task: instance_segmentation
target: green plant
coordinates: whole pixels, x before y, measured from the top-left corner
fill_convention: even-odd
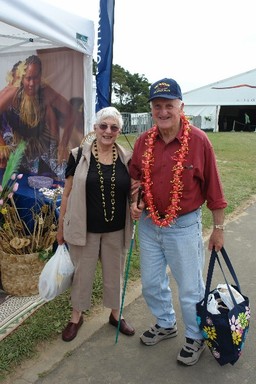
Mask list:
[[[24,176],[21,174],[17,175],[17,173],[26,147],[26,143],[22,140],[18,145],[15,151],[10,153],[8,161],[1,181],[0,190],[0,206],[2,206],[9,198],[13,196],[13,193],[15,193],[19,187],[18,180]]]

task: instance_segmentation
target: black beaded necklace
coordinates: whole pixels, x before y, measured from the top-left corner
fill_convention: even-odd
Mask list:
[[[110,193],[111,199],[111,217],[109,218],[107,217],[106,206],[105,194],[104,183],[104,178],[103,174],[99,160],[98,149],[96,140],[94,140],[93,144],[95,160],[96,160],[96,165],[99,177],[101,194],[102,199],[102,203],[104,215],[104,221],[109,222],[113,221],[115,212],[115,182],[116,168],[117,152],[116,147],[113,143],[112,149],[113,163],[110,189],[111,189]]]

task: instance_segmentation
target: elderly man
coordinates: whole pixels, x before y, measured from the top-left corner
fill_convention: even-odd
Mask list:
[[[224,210],[227,204],[224,197],[212,145],[204,132],[190,124],[184,114],[184,106],[180,87],[174,79],[164,78],[151,85],[149,98],[152,115],[155,125],[137,139],[129,169],[133,182],[140,182],[143,192],[143,201],[137,206],[137,196],[134,192],[131,210],[133,219],[139,219],[139,236],[141,267],[142,291],[147,304],[156,319],[156,324],[141,335],[142,344],[152,346],[162,340],[175,337],[177,333],[176,316],[167,271],[167,264],[178,286],[180,304],[185,330],[185,342],[176,360],[185,365],[194,365],[198,360],[205,347],[196,319],[196,303],[203,298],[205,288],[202,275],[204,260],[201,214],[201,207],[205,202],[212,213],[213,229],[209,242],[209,251],[214,247],[218,251],[223,246],[224,240],[223,234]]]

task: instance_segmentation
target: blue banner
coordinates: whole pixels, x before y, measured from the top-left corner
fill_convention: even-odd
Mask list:
[[[98,27],[98,39],[97,62],[96,87],[96,112],[105,107],[110,106],[111,102],[111,85],[113,49],[114,23],[114,10],[115,0],[100,0],[99,24]]]

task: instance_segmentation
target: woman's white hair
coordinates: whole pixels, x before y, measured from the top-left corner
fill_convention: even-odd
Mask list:
[[[96,116],[95,125],[97,125],[101,124],[104,119],[109,118],[113,118],[116,122],[120,130],[122,129],[123,125],[123,119],[121,113],[114,107],[105,107],[97,112]]]

